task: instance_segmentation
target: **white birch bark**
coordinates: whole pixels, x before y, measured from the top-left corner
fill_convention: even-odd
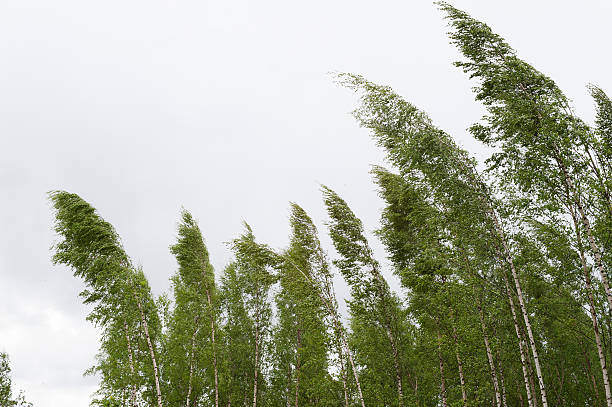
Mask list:
[[[502,407],[502,403],[498,380],[494,361],[489,343],[488,336],[486,332],[486,327],[484,322],[484,318],[481,306],[478,302],[477,306],[479,314],[484,341],[492,379],[494,387],[496,401],[497,407]]]
[[[134,380],[135,372],[133,358],[133,353],[131,345],[131,341],[129,336],[129,332],[127,322],[124,321],[124,327],[127,343],[128,353],[128,357],[131,375],[132,375],[132,380]],[[130,392],[130,405],[133,407],[137,407],[136,396],[136,387],[133,382],[130,387],[131,387]]]
[[[253,399],[253,407],[256,407],[257,403],[257,393],[258,381],[259,359],[259,309],[255,319],[255,361],[254,376]]]
[[[157,364],[154,351],[151,340],[148,328],[148,325],[143,312],[142,306],[139,299],[137,299],[137,305],[140,312],[141,320],[151,357],[154,375],[154,377],[158,407],[162,407],[162,398],[159,380],[159,376]]]
[[[207,287],[206,292],[209,309],[210,314],[211,312],[211,339],[213,354],[214,381],[215,383],[215,407],[219,407],[219,390],[218,375],[217,358],[215,338],[215,316],[212,303],[209,289]]]
[[[192,335],[191,341],[190,364],[190,369],[188,385],[188,390],[186,398],[186,407],[190,407],[190,399],[192,391],[192,383],[194,366],[195,348],[195,339],[198,330],[196,326]],[[197,325],[198,317],[196,317],[194,322],[194,326]]]
[[[446,382],[444,372],[444,365],[442,355],[441,345],[442,341],[441,334],[438,326],[437,332],[438,344],[438,349],[439,367],[440,371],[441,391],[441,395],[443,407],[448,407],[447,397],[446,390]]]

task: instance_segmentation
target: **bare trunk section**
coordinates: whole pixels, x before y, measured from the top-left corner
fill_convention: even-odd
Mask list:
[[[258,381],[259,359],[259,311],[256,316],[255,323],[255,359],[254,376],[253,399],[253,407],[256,407],[257,403],[257,389]]]
[[[296,359],[296,364],[295,375],[296,379],[295,388],[295,399],[294,406],[297,407],[299,406],[299,390],[300,368],[300,360],[301,338],[301,332],[299,328],[297,330]]]
[[[404,403],[404,397],[402,387],[401,374],[400,369],[399,358],[399,354],[395,340],[391,330],[387,325],[386,332],[392,348],[393,357],[394,361],[394,365],[396,376],[396,380],[398,395],[399,407],[403,407]]]
[[[344,363],[343,352],[341,347],[340,345],[339,354],[339,358],[341,371],[341,375],[343,384],[345,403],[345,407],[349,407],[348,393],[347,382],[347,378],[346,371]]]
[[[496,352],[497,359],[497,363],[499,375],[501,389],[502,403],[503,407],[507,407],[506,389],[505,384],[501,355],[499,348],[498,348]],[[495,337],[497,337],[497,333],[495,327],[495,325],[493,325],[493,333]]]
[[[505,383],[503,375],[502,365],[501,360],[498,365],[499,367],[500,379],[502,399],[502,403],[503,407],[507,407],[507,401]]]
[[[442,351],[441,347],[442,341],[439,325],[437,329],[438,347],[439,368],[440,370],[441,392],[443,407],[448,407],[446,389],[446,382],[444,372],[444,365],[442,355]],[[437,324],[439,322],[436,320]]]
[[[206,292],[207,298],[210,314],[211,312],[211,340],[213,352],[213,365],[214,371],[215,393],[215,407],[219,407],[219,391],[218,376],[217,359],[215,337],[215,318],[209,289],[207,287]]]
[[[129,362],[130,370],[132,376],[131,380],[134,380],[135,370],[134,368],[133,355],[127,322],[124,321],[124,328],[127,342],[128,354],[128,358]],[[130,387],[131,387],[130,394],[130,407],[137,407],[136,396],[136,387],[133,382]]]
[[[455,353],[457,361],[462,395],[462,402],[464,407],[467,406],[467,399],[463,369],[462,361],[460,357],[458,346],[458,337],[456,327],[454,321],[454,313],[451,307],[451,316],[453,320],[452,323],[453,338],[455,347]]]
[[[140,300],[137,299],[137,305],[140,312],[141,320],[150,353],[153,368],[156,391],[157,401],[158,407],[162,407],[162,398],[160,386],[159,381],[159,374],[156,360],[154,350],[149,333],[148,326]]]
[[[537,403],[535,397],[535,386],[530,385],[531,377],[529,373],[528,361],[529,357],[526,342],[525,342],[519,326],[519,321],[516,313],[514,301],[508,280],[505,273],[502,268],[502,274],[505,282],[506,292],[509,302],[515,329],[519,344],[520,355],[524,381],[526,390],[528,407],[537,407]]]
[[[341,331],[342,339],[343,344],[351,365],[353,372],[354,377],[358,391],[358,393],[362,407],[365,407],[365,405],[361,388],[354,361],[351,353],[345,338],[343,333],[345,332]],[[340,322],[336,320],[336,325]]]
[[[192,335],[191,342],[190,365],[190,371],[188,385],[188,392],[186,398],[186,407],[190,407],[190,401],[192,390],[192,385],[194,365],[195,349],[195,341],[198,329],[195,327]],[[197,325],[198,317],[195,317],[194,326],[198,326]]]
[[[494,361],[489,343],[488,336],[486,332],[486,327],[484,321],[484,317],[480,303],[478,303],[477,306],[479,314],[484,341],[486,349],[487,356],[490,368],[491,375],[495,393],[496,403],[498,407],[502,407],[502,403],[498,380]]]
[[[597,401],[597,405],[600,405],[599,393],[597,383],[595,377],[592,372],[590,361],[586,352],[585,348],[581,341],[581,346],[582,352],[586,362],[586,368],[587,374],[591,379],[593,391],[595,395],[595,397]]]
[[[346,369],[344,366],[344,358],[343,354],[344,352],[342,349],[339,338],[335,338],[338,340],[337,346],[338,344],[338,358],[340,361],[340,374],[342,378],[342,385],[344,388],[344,407],[348,407],[348,388],[346,382]]]
[[[521,326],[520,333],[526,350],[527,360],[527,366],[529,377],[529,381],[531,388],[533,396],[533,400],[534,406],[538,406],[537,393],[537,387],[535,382],[531,359],[528,355],[529,355],[529,347],[523,331]]]

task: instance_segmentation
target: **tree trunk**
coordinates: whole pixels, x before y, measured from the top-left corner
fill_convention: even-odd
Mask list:
[[[496,401],[497,407],[502,407],[502,403],[498,380],[495,366],[493,358],[486,331],[486,327],[484,322],[484,318],[482,310],[480,303],[478,303],[477,306],[479,313],[480,320],[487,356],[490,368],[490,371],[494,387]]]
[[[137,305],[140,312],[141,320],[147,342],[150,353],[153,368],[155,385],[156,389],[157,401],[158,407],[162,407],[162,398],[159,380],[159,376],[157,364],[154,351],[149,333],[147,321],[146,321],[140,300],[137,299]]]
[[[530,385],[531,377],[528,370],[528,358],[529,358],[526,341],[525,342],[519,326],[519,321],[516,312],[513,298],[509,283],[503,268],[501,271],[505,282],[506,292],[509,302],[512,316],[516,333],[518,339],[523,375],[526,390],[528,407],[536,407],[537,403],[535,397],[535,388]]]
[[[196,315],[194,322],[194,326],[196,326],[192,335],[191,342],[190,366],[188,386],[188,390],[186,400],[186,407],[190,407],[190,401],[192,390],[192,382],[194,366],[195,348],[195,342],[197,331],[198,331],[197,326],[198,317]]]
[[[584,346],[582,342],[581,343],[581,348],[586,362],[586,366],[587,374],[591,379],[594,394],[597,401],[597,405],[600,405],[599,393],[597,383],[595,377],[592,372],[590,361],[587,354]]]
[[[442,340],[438,321],[436,318],[436,322],[438,326],[437,330],[438,346],[439,367],[440,371],[441,391],[441,395],[442,399],[443,407],[448,407],[446,389],[446,382],[444,372],[444,365],[442,355],[442,348],[441,350]]]
[[[219,407],[219,391],[218,376],[217,359],[215,337],[215,314],[214,312],[209,289],[207,287],[206,292],[207,298],[210,314],[211,312],[211,338],[213,353],[214,383],[215,381],[215,407]]]
[[[455,351],[456,357],[458,363],[458,367],[462,396],[462,402],[464,407],[467,406],[467,398],[463,370],[462,359],[461,361],[458,345],[458,338],[456,328],[454,321],[454,313],[451,307],[451,318],[453,319],[452,323],[453,337],[455,347]]]
[[[403,394],[400,368],[399,359],[399,354],[396,343],[391,330],[389,326],[386,327],[386,332],[392,348],[396,378],[396,382],[398,394],[398,403],[399,407],[403,407],[404,403],[403,402],[404,398]]]
[[[505,383],[504,377],[503,370],[501,355],[499,348],[498,348],[496,352],[498,369],[501,388],[502,403],[503,407],[507,407],[507,403]],[[497,331],[496,333],[495,325],[493,325],[493,333],[496,338],[497,336]]]
[[[257,403],[257,390],[258,380],[259,358],[259,312],[258,312],[255,319],[255,359],[254,376],[253,399],[253,407],[256,407]]]
[[[131,375],[132,375],[131,381],[135,380],[134,379],[135,373],[133,358],[133,353],[131,345],[131,341],[129,336],[129,332],[127,322],[124,321],[124,327],[127,343],[128,353],[128,357]],[[137,407],[136,396],[136,387],[133,382],[130,387],[131,387],[130,394],[130,403],[131,407]]]
[[[295,380],[295,399],[294,406],[297,407],[299,406],[299,390],[300,368],[300,361],[301,339],[301,332],[299,328],[297,330],[296,359]]]
[[[520,407],[523,407],[524,405],[524,401],[522,396],[522,392],[520,388],[520,385],[518,381],[515,381],[517,392],[517,394],[519,398]]]
[[[340,364],[341,374],[343,384],[345,403],[345,407],[349,407],[348,393],[347,382],[347,377],[346,372],[343,355],[343,351],[341,346],[338,342],[339,347],[338,352]]]

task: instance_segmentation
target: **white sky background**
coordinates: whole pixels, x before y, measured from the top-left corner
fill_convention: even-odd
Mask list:
[[[349,114],[357,102],[355,95],[333,83],[328,71],[359,73],[376,82],[388,84],[425,111],[465,147],[482,156],[484,150],[464,130],[483,113],[473,97],[467,77],[451,64],[459,55],[448,42],[443,16],[430,1],[164,1],[2,0],[0,8],[0,349],[10,353],[15,383],[37,407],[86,407],[98,380],[81,376],[92,363],[99,344],[96,332],[85,319],[86,311],[77,296],[83,285],[64,268],[51,266],[52,215],[45,193],[51,189],[63,189],[80,194],[117,228],[132,259],[142,264],[156,294],[166,291],[176,267],[168,248],[174,241],[180,207],[185,206],[198,218],[218,273],[231,257],[224,243],[239,235],[243,218],[250,223],[258,239],[279,248],[287,244],[289,200],[304,206],[324,233],[325,214],[318,188],[322,182],[339,192],[371,231],[377,228],[381,204],[368,172],[371,164],[384,164],[382,153]],[[592,81],[612,94],[612,4],[608,1],[457,1],[452,3],[491,25],[528,61],[553,78],[573,100],[579,114],[591,121],[594,112],[585,85]],[[385,254],[376,242],[380,259]]]

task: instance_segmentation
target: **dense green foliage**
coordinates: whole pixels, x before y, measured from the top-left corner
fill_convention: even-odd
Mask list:
[[[484,104],[488,114],[470,129],[475,137],[495,150],[480,173],[477,162],[421,110],[390,89],[353,74],[339,74],[339,82],[357,93],[361,102],[353,115],[385,152],[390,169],[376,167],[371,171],[384,205],[378,236],[402,290],[392,290],[366,236],[365,227],[346,201],[328,187],[321,187],[328,215],[327,228],[337,256],[330,263],[311,217],[299,206],[291,203],[289,245],[279,252],[257,241],[250,227],[229,244],[235,258],[216,278],[199,225],[188,211],[182,211],[176,243],[169,248],[179,266],[172,280],[173,296],[154,299],[143,271],[133,265],[113,227],[78,195],[60,191],[51,193],[60,242],[55,245],[54,261],[69,266],[88,288],[80,294],[91,309],[88,319],[102,329],[100,352],[91,373],[100,377],[97,405],[136,406],[425,406],[612,406],[608,369],[612,356],[612,298],[608,274],[612,265],[612,103],[601,88],[590,86],[597,114],[593,127],[576,116],[567,98],[552,80],[518,57],[515,51],[487,26],[446,3],[437,3],[449,20],[451,39],[465,58],[456,64],[475,81],[476,100]],[[333,283],[335,269],[350,288],[347,317],[340,314]],[[10,399],[10,387],[0,375],[0,398]]]

